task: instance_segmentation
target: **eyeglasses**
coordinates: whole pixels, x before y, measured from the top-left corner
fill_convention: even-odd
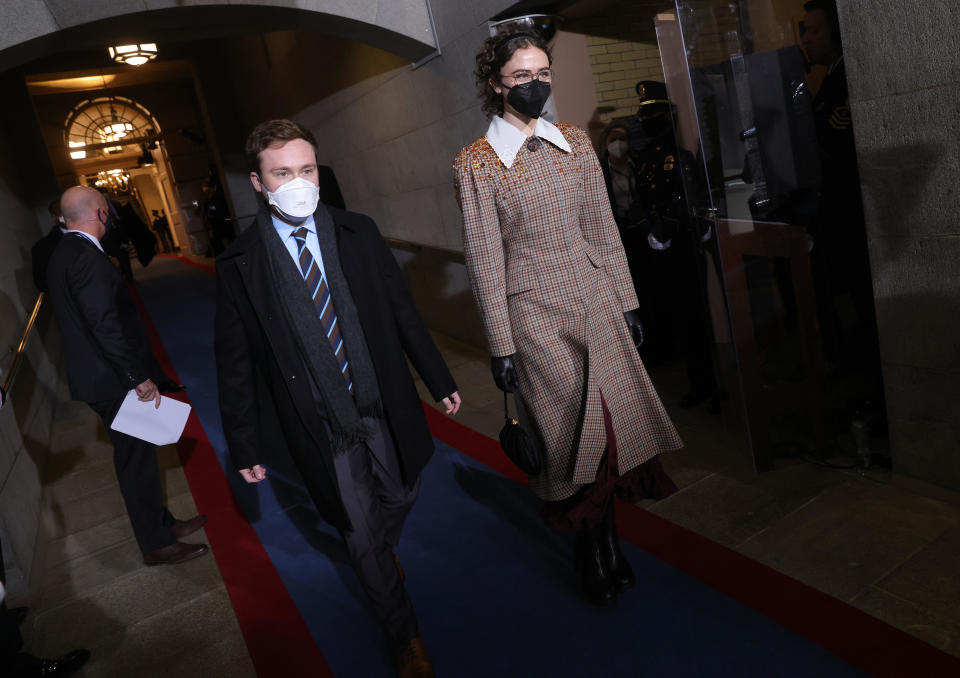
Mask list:
[[[534,73],[527,71],[517,71],[512,74],[501,74],[501,80],[509,78],[513,81],[515,85],[523,85],[531,82],[536,79],[542,82],[551,83],[554,73],[552,69],[547,68]]]

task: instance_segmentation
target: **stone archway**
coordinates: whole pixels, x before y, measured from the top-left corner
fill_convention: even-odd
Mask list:
[[[69,0],[21,0],[15,3],[5,3],[0,12],[0,71],[65,48],[88,48],[114,41],[120,44],[169,40],[178,41],[246,32],[289,30],[309,30],[336,35],[386,50],[412,61],[427,55],[437,48],[428,0],[206,0],[195,5],[170,7],[170,0],[120,0],[92,3]]]

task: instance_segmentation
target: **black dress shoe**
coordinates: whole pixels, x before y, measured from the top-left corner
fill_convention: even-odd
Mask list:
[[[418,635],[407,643],[398,648],[396,652],[395,661],[398,678],[434,678],[434,672],[433,667],[425,648],[422,635]]]
[[[602,548],[602,541],[603,524],[596,527],[583,529],[577,535],[575,551],[576,566],[579,571],[581,593],[586,600],[599,607],[608,607],[616,601],[616,588],[614,583],[610,578]]]
[[[71,675],[86,663],[90,656],[90,652],[85,649],[77,649],[56,659],[43,659],[24,653],[20,653],[13,658],[11,665],[5,665],[13,670],[12,677],[17,678],[37,678],[60,677]]]
[[[636,585],[636,577],[628,561],[623,554],[620,547],[620,543],[615,521],[615,501],[611,496],[604,521],[604,531],[601,545],[610,579],[613,583],[618,593],[622,593],[634,589]]]
[[[151,566],[166,564],[177,564],[185,562],[204,555],[209,549],[206,544],[190,544],[179,542],[174,543],[156,550],[144,553],[144,565]]]
[[[204,527],[207,522],[207,518],[204,514],[200,514],[186,521],[176,520],[171,530],[176,539],[180,539],[199,530]]]

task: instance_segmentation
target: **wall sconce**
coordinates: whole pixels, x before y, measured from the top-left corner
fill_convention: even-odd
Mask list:
[[[111,59],[117,62],[133,66],[140,66],[157,57],[158,51],[156,43],[143,43],[107,47]]]

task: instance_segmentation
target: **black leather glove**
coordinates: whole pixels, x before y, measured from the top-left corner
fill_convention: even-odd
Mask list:
[[[497,387],[501,390],[508,393],[512,393],[517,385],[516,374],[512,355],[507,356],[491,358],[491,366],[493,378]]]
[[[644,334],[642,324],[637,309],[624,312],[624,318],[627,324],[634,343],[638,351],[644,343]]]

